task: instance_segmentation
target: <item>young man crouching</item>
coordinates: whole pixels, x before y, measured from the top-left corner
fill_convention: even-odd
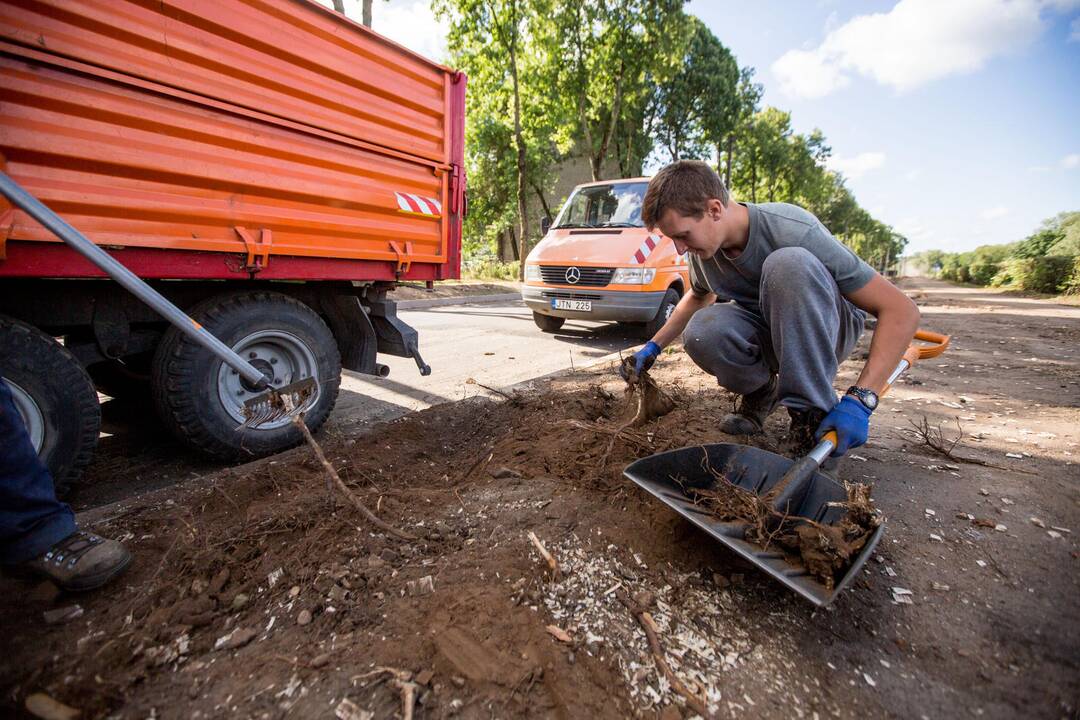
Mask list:
[[[651,180],[643,202],[642,218],[649,229],[659,228],[688,259],[691,288],[656,335],[634,357],[637,371],[647,370],[665,346],[682,334],[686,351],[697,365],[717,378],[720,385],[742,396],[736,412],[722,419],[721,430],[734,435],[758,433],[777,403],[788,408],[795,454],[806,454],[827,430],[836,430],[839,439],[833,458],[865,443],[878,397],[914,335],[921,315],[913,302],[834,237],[812,213],[788,203],[735,203],[714,169],[699,161],[679,161],[665,167]],[[862,333],[867,312],[878,319],[868,359],[858,379],[838,402],[833,384],[839,364],[849,355]]]

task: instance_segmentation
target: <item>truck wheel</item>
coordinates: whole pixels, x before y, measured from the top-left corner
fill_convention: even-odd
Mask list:
[[[288,417],[253,428],[238,429],[243,421],[242,404],[260,393],[251,391],[234,370],[173,327],[165,333],[153,361],[152,389],[156,408],[163,423],[179,438],[205,453],[227,460],[252,459],[282,451],[303,441],[303,436]],[[325,422],[336,402],[340,384],[341,364],[337,343],[323,319],[308,306],[286,295],[269,292],[253,292],[216,296],[194,306],[188,315],[247,360],[274,378],[274,386],[283,386],[307,377],[317,377],[318,386],[316,399],[304,416],[306,424],[313,433]]]
[[[0,373],[12,391],[15,405],[23,419],[35,448],[52,475],[57,493],[61,494],[76,480],[91,461],[98,442],[101,420],[101,413],[96,392],[89,376],[74,355],[53,338],[31,326],[0,315]]]
[[[556,332],[564,325],[565,318],[546,315],[533,311],[533,319],[538,328],[545,332]]]
[[[675,289],[669,288],[664,295],[656,316],[652,320],[645,324],[642,333],[642,337],[647,340],[652,338],[666,322],[677,305],[680,300],[680,295]]]

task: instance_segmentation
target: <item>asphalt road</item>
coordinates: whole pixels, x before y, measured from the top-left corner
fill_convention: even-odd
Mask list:
[[[400,317],[419,331],[421,355],[432,368],[431,376],[421,377],[413,360],[382,355],[379,360],[392,369],[386,379],[346,371],[333,420],[335,424],[388,420],[414,410],[487,392],[467,379],[497,389],[572,367],[581,367],[612,353],[645,342],[634,335],[634,330],[611,323],[568,322],[556,334],[543,333],[534,324],[530,311],[519,301],[512,302],[436,307],[400,310]]]
[[[568,322],[557,334],[542,333],[533,323],[530,311],[519,301],[399,309],[399,316],[419,332],[421,355],[432,368],[431,376],[422,377],[413,359],[381,355],[378,360],[392,368],[388,377],[381,378],[345,371],[337,405],[326,427],[333,432],[349,432],[441,403],[489,393],[479,385],[499,389],[566,369],[585,366],[607,355],[642,343],[633,330],[613,323]],[[146,404],[109,400],[103,404],[103,434],[96,458],[81,481],[65,498],[78,511],[101,506],[221,469],[222,464],[199,455],[174,439],[156,420]]]

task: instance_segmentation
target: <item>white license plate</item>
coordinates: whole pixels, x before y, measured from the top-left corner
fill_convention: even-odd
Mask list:
[[[591,301],[580,300],[558,299],[552,299],[552,308],[558,310],[580,311],[587,312],[591,312]]]

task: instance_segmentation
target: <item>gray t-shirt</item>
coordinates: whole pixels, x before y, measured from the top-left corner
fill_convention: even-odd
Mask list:
[[[689,276],[692,288],[698,294],[715,293],[720,301],[733,300],[744,307],[760,313],[759,291],[763,262],[772,251],[785,247],[803,247],[818,258],[834,278],[841,293],[848,293],[860,289],[872,279],[875,271],[851,250],[836,239],[813,214],[797,206],[786,203],[768,203],[762,204],[742,203],[749,211],[749,237],[746,247],[738,257],[731,259],[722,250],[706,261],[688,253]]]

